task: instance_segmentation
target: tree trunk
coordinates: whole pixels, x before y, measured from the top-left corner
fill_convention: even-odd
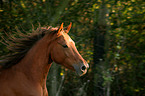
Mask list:
[[[50,88],[49,88],[49,96],[56,96],[56,94],[58,89],[58,86],[57,83],[58,83],[58,80],[57,79],[58,76],[57,75],[58,75],[58,66],[56,64],[53,63],[51,67],[51,70],[50,70],[49,75],[51,76],[48,78],[51,79],[49,80],[50,82],[47,83],[52,83],[50,84]],[[51,81],[50,80],[51,80]]]
[[[106,58],[104,56],[106,52],[105,51],[105,39],[107,38],[105,38],[107,34],[106,35],[107,31],[107,24],[106,19],[107,21],[106,15],[108,12],[108,11],[105,4],[105,0],[102,0],[102,3],[99,10],[98,11],[99,16],[98,16],[97,20],[95,17],[94,19],[95,23],[94,24],[94,38],[93,36],[94,42],[93,41],[94,51],[93,60],[94,64],[93,68],[94,76],[94,96],[109,96],[110,94],[110,82],[106,83],[106,85],[102,85],[107,81],[104,81],[103,74],[107,72],[106,68],[107,70],[106,61],[105,63]],[[97,10],[96,9],[95,14],[97,14]]]

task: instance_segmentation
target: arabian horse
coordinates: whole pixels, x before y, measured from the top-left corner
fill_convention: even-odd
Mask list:
[[[15,36],[10,36],[9,40],[5,40],[7,47],[10,51],[10,52],[11,53],[4,57],[0,60],[0,96],[48,96],[48,94],[46,86],[46,81],[48,72],[52,63],[53,62],[65,66],[65,67],[74,71],[80,76],[84,75],[86,73],[89,66],[88,64],[82,57],[79,53],[76,48],[75,43],[70,37],[68,34],[72,24],[71,22],[69,26],[63,28],[63,22],[60,27],[47,27],[49,28],[40,27],[35,30],[31,30],[35,32],[32,32],[26,35],[18,30],[16,33],[19,33],[19,37]]]

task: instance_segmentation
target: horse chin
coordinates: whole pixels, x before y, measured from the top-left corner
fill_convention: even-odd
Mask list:
[[[78,75],[81,76],[85,75],[87,71],[85,72],[77,72]]]

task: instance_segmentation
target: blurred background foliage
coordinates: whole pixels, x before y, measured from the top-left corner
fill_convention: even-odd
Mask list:
[[[145,31],[145,4],[144,0],[0,0],[0,35],[6,36],[4,32],[14,34],[13,32],[17,28],[22,31],[31,32],[32,28],[32,23],[35,27],[35,30],[39,26],[39,22],[43,26],[59,26],[63,21],[66,27],[71,21],[73,23],[72,28],[69,34],[76,43],[78,49],[82,56],[86,59],[90,66],[88,72],[85,76],[79,77],[73,72],[64,68],[59,65],[53,64],[50,70],[48,77],[47,83],[48,91],[50,96],[141,96],[145,95]],[[6,47],[0,42],[0,57],[8,53],[9,53]]]

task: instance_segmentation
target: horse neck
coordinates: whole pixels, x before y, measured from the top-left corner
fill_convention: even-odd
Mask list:
[[[28,52],[25,56],[19,63],[18,65],[17,63],[17,69],[23,73],[27,76],[27,78],[31,79],[32,81],[41,82],[39,83],[46,81],[47,75],[52,62],[52,61],[49,54],[50,54],[50,47],[49,49],[50,42],[46,42],[49,40],[48,36],[45,36],[35,44]]]

